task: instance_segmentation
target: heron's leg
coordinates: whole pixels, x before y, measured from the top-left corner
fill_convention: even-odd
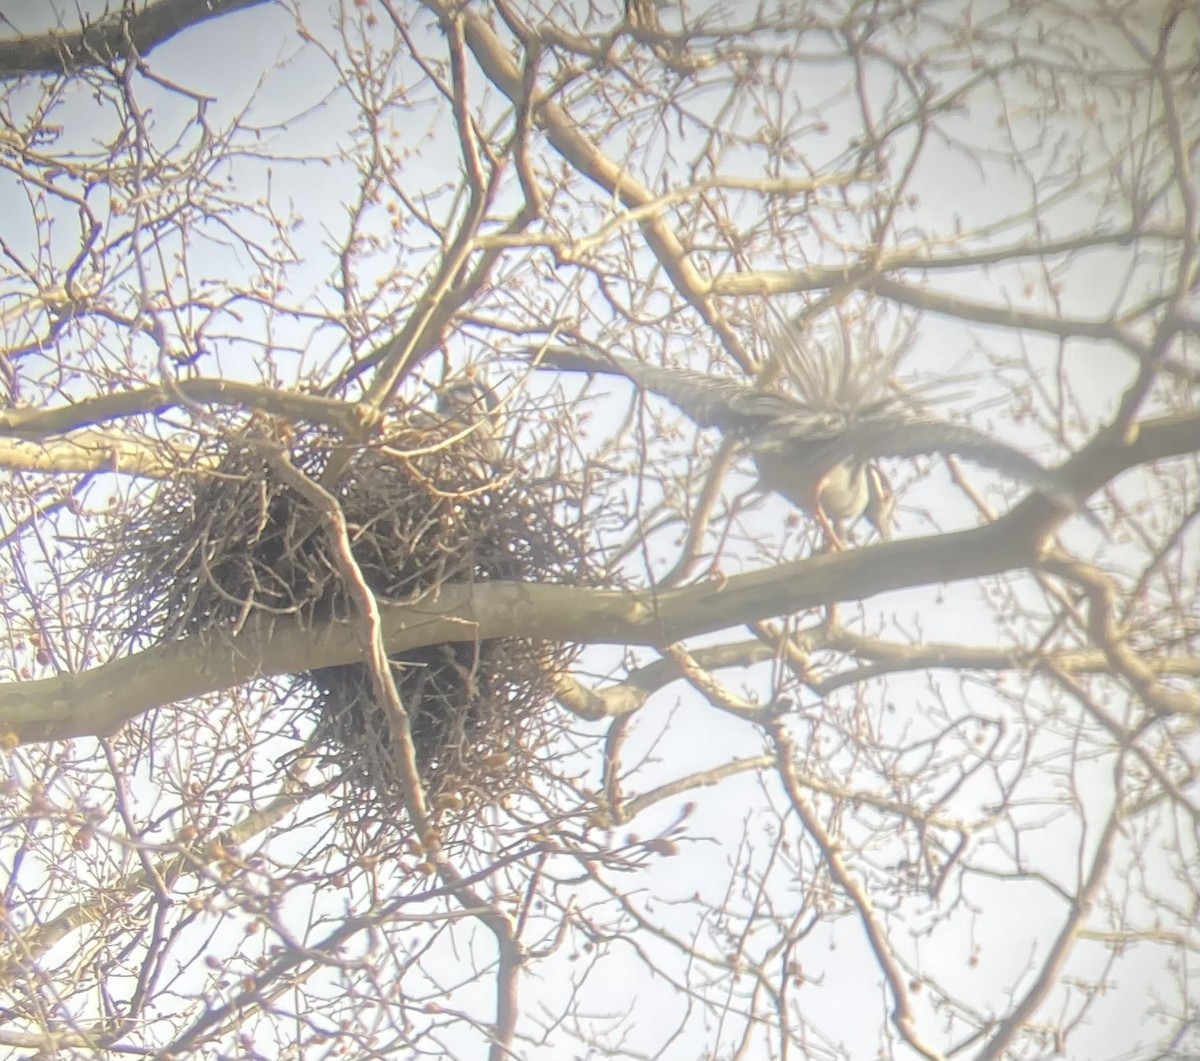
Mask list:
[[[827,540],[830,551],[844,551],[847,547],[847,542],[838,532],[836,528],[818,503],[815,507],[816,518]]]

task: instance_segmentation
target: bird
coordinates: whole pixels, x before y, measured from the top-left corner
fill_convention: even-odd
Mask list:
[[[972,427],[895,409],[896,399],[884,395],[880,380],[843,380],[860,391],[857,407],[845,401],[812,405],[807,394],[819,374],[806,364],[799,342],[776,330],[771,339],[786,375],[797,387],[801,396],[687,369],[663,368],[604,351],[550,344],[536,349],[543,363],[559,369],[623,375],[641,389],[668,399],[700,427],[715,428],[736,438],[753,457],[761,488],[780,495],[816,519],[834,548],[845,546],[845,526],[864,515],[884,539],[890,538],[894,501],[890,483],[875,462],[881,458],[907,458],[935,454],[961,456],[1022,482],[1072,511],[1085,511],[1080,500],[1062,478],[1024,453]]]
[[[507,445],[500,401],[493,389],[470,373],[460,373],[435,386],[433,406],[415,404],[399,408],[381,448],[383,452],[404,462],[440,492],[451,493],[473,492],[493,485],[504,468]]]
[[[450,428],[452,436],[470,458],[466,466],[470,476],[479,483],[491,483],[504,463],[507,447],[506,426],[499,397],[493,389],[472,374],[463,374],[449,379],[436,389],[436,415],[443,420],[443,430]]]
[[[895,497],[891,482],[875,460],[848,460],[830,469],[818,487],[819,513],[826,517],[833,531],[833,540],[839,544],[845,543],[848,526],[863,517],[883,541],[891,540],[895,509]],[[781,492],[770,484],[774,481],[782,481],[790,474],[787,468],[774,468],[775,456],[763,454],[757,460],[760,482],[766,488]]]
[[[497,424],[495,416],[499,408],[499,400],[494,390],[472,374],[461,374],[451,377],[435,388],[435,407],[438,414],[445,420],[464,424],[485,423]]]

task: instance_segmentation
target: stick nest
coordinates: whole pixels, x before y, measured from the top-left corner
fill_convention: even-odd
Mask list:
[[[320,430],[253,423],[232,434],[210,474],[182,476],[163,487],[141,514],[125,521],[111,559],[122,591],[126,636],[131,644],[158,644],[201,632],[235,632],[255,613],[306,622],[361,619],[339,571],[328,521],[288,477],[280,456],[312,480],[319,480],[333,461],[345,467],[329,490],[344,512],[352,552],[366,584],[379,599],[403,603],[429,598],[443,585],[502,580],[598,585],[578,500],[555,455],[543,446],[504,444],[480,431],[461,437],[461,424],[449,424],[424,410],[409,410],[390,425],[381,444],[349,451]],[[551,703],[555,681],[574,656],[573,648],[513,638],[438,644],[391,657],[392,678],[409,718],[419,771],[431,805],[445,824],[467,820],[484,807],[524,787],[560,728]],[[375,693],[369,667],[363,662],[299,671],[295,680],[315,718],[314,739],[361,823],[394,821],[402,795],[392,738],[392,717]]]

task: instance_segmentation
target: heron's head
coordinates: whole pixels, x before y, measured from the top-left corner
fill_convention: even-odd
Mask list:
[[[490,417],[499,407],[498,398],[492,389],[474,377],[458,376],[445,381],[436,391],[436,408],[439,415],[448,420],[464,423],[470,423]]]

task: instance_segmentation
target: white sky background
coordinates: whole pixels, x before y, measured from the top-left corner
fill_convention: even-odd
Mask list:
[[[282,300],[302,309],[338,310],[333,252],[347,225],[344,203],[355,199],[354,106],[318,47],[297,40],[293,17],[281,9],[256,9],[191,29],[151,54],[152,70],[192,92],[213,97],[205,112],[210,130],[223,131],[236,114],[245,127],[261,127],[268,162],[242,155],[228,169],[231,195],[246,202],[268,198],[276,215],[299,220],[288,236],[299,255],[286,274]],[[924,936],[935,910],[916,895],[892,925],[901,953],[936,971],[981,1013],[1005,1011],[1008,991],[1028,988],[1019,970],[1036,967],[1067,910],[1046,884],[972,877],[966,887],[977,916],[961,911]],[[1027,355],[1047,373],[1048,388],[1061,368],[1090,425],[1111,411],[1132,373],[1127,355],[1093,344],[1058,349],[1049,340],[993,330],[925,317],[907,367],[915,379],[984,372],[982,388],[960,398],[960,409],[976,407],[982,395],[999,400],[974,421],[1051,462],[1063,456],[1034,425],[1012,422],[1008,380],[988,359]],[[1006,742],[1028,738],[1031,756],[1045,757],[1038,790],[1021,785],[1029,819],[1046,825],[1019,838],[1027,867],[1075,887],[1078,834],[1102,821],[1111,795],[1111,757],[1082,766],[1072,757],[1089,753],[1072,717],[1039,719],[1033,704],[1023,732],[1017,704],[989,688],[989,680],[947,673],[934,677],[955,709],[1007,722]],[[755,866],[768,854],[776,816],[756,809],[783,803],[774,784],[749,774],[658,806],[629,828],[645,837],[674,821],[685,798],[699,800],[678,853],[617,884],[656,898],[645,905],[678,931],[701,910],[681,903],[696,890],[718,906],[727,888],[750,887],[740,846],[744,832],[758,842]],[[1010,168],[998,114],[979,106],[960,119],[964,136],[995,153],[980,170],[959,153],[934,144],[912,178],[912,224],[951,237],[958,223],[978,230],[1028,201],[1028,174]],[[803,1005],[830,1041],[812,1044],[812,1056],[876,1057],[883,988],[856,919],[818,927],[801,950]],[[666,1057],[695,1057],[716,1040],[728,1051],[734,1044],[690,1015],[685,997],[618,945],[584,994],[584,1010],[628,1049],[653,1057],[681,1025],[693,1021],[669,1046]],[[680,684],[661,692],[634,723],[627,761],[643,746],[651,757],[629,782],[641,791],[763,748],[753,730],[716,713]],[[284,385],[328,375],[327,359],[345,355],[336,333],[307,319],[265,314],[244,300],[214,328],[199,373],[257,380],[269,344],[272,368]],[[1135,946],[1106,977],[1107,995],[1091,1008],[1069,1056],[1108,1061],[1156,1041],[1159,1031],[1150,1015],[1156,1000],[1178,1013],[1181,981],[1197,990],[1195,972],[1158,969],[1160,951]],[[873,598],[864,609],[863,626],[872,631],[898,615],[920,614],[920,639],[989,644],[995,639],[992,612],[980,607],[978,586],[959,585]],[[1108,251],[1080,257],[1056,280],[1062,314],[1100,318],[1157,283],[1155,264]],[[405,192],[443,191],[456,180],[457,149],[439,111],[420,105],[393,113],[396,152],[415,152],[403,165]],[[1044,309],[1052,299],[1033,265],[957,272],[935,278],[938,290],[986,301]],[[938,511],[940,530],[974,525],[974,512],[940,465],[929,463],[901,500],[901,535],[933,533],[925,510]],[[888,680],[889,711],[862,710],[884,741],[919,732],[938,709],[924,676]],[[247,290],[256,280],[254,266],[203,225],[190,233],[190,280]],[[197,136],[192,105],[181,97],[141,81],[137,91],[164,144]],[[795,86],[796,96],[830,125],[829,158],[841,154],[840,119],[853,105],[831,64],[829,78]],[[1130,878],[1138,888],[1186,896],[1171,878],[1171,827],[1160,820],[1161,834],[1137,846],[1143,856]],[[563,1007],[573,966],[564,956],[537,965],[522,983],[522,1003],[529,1010]],[[54,114],[72,144],[105,138],[108,121],[82,88]],[[1105,208],[1074,196],[1049,205],[1042,220],[1053,234],[1100,228]],[[281,912],[299,935],[320,912],[335,917],[350,897],[296,889]],[[28,204],[0,183],[0,230],[15,247],[31,240]],[[619,382],[589,387],[593,407],[594,439],[627,407],[629,387]],[[382,243],[358,272],[363,289],[371,288],[371,270],[410,257],[414,274],[425,260],[422,250]],[[1122,563],[1122,542],[1106,544],[1075,520],[1065,538],[1085,556],[1097,550],[1114,569]],[[968,476],[1002,512],[1024,492],[969,468]],[[740,517],[749,534],[785,526],[784,508],[773,500]],[[771,696],[771,667],[722,675],[730,685],[762,698]],[[984,774],[954,801],[959,815],[995,800],[997,781]],[[487,981],[454,994],[455,1005],[488,1020],[493,998]],[[322,45],[338,49],[324,4],[304,4],[304,23]],[[4,13],[23,32],[38,31],[41,4],[9,5]],[[1095,975],[1101,949],[1078,945],[1066,975]],[[225,926],[211,941],[197,934],[197,949],[220,955],[245,944]],[[60,258],[74,254],[79,236],[66,215],[53,231]],[[1041,144],[1023,160],[1035,177],[1055,161],[1055,145]],[[816,235],[789,248],[790,266],[823,253]],[[803,704],[795,724],[797,735],[819,728],[820,704]],[[780,531],[780,553],[794,557],[808,528]],[[703,368],[710,351],[671,348],[669,359]],[[401,292],[380,292],[379,314],[407,313]],[[88,392],[87,378],[58,384],[45,401]],[[552,1038],[544,1048],[527,1047],[529,1057],[563,1058],[563,1041]],[[596,650],[584,659],[601,671],[620,660],[613,650]],[[443,960],[448,983],[469,972],[447,949]],[[579,215],[596,225],[605,207],[598,192]],[[417,39],[434,40],[427,15],[413,19]],[[664,131],[677,157],[690,158],[686,142]],[[975,842],[1004,848],[1013,839],[1002,832]],[[456,358],[480,356],[478,342],[451,351]],[[399,59],[395,76],[416,80],[411,63]],[[961,5],[935,5],[948,21],[962,14]],[[1067,145],[1073,116],[1066,112],[1057,123]],[[787,912],[787,892],[776,877],[778,911]],[[879,873],[899,854],[879,848]],[[722,561],[729,574],[739,569],[736,552]],[[670,445],[677,454],[693,446],[688,436]],[[147,342],[147,379],[158,371]],[[494,377],[506,383],[514,377],[511,363]],[[454,1032],[445,1046],[471,1050]],[[549,305],[561,294],[549,286],[540,298]],[[1133,480],[1122,486],[1133,496],[1146,487]],[[574,396],[584,384],[572,378],[564,391]],[[900,467],[897,481],[907,485],[914,472]],[[972,946],[979,947],[978,965],[967,964]],[[662,355],[649,338],[643,354]],[[387,234],[383,211],[374,228]],[[629,1010],[628,1022],[608,1019]]]

